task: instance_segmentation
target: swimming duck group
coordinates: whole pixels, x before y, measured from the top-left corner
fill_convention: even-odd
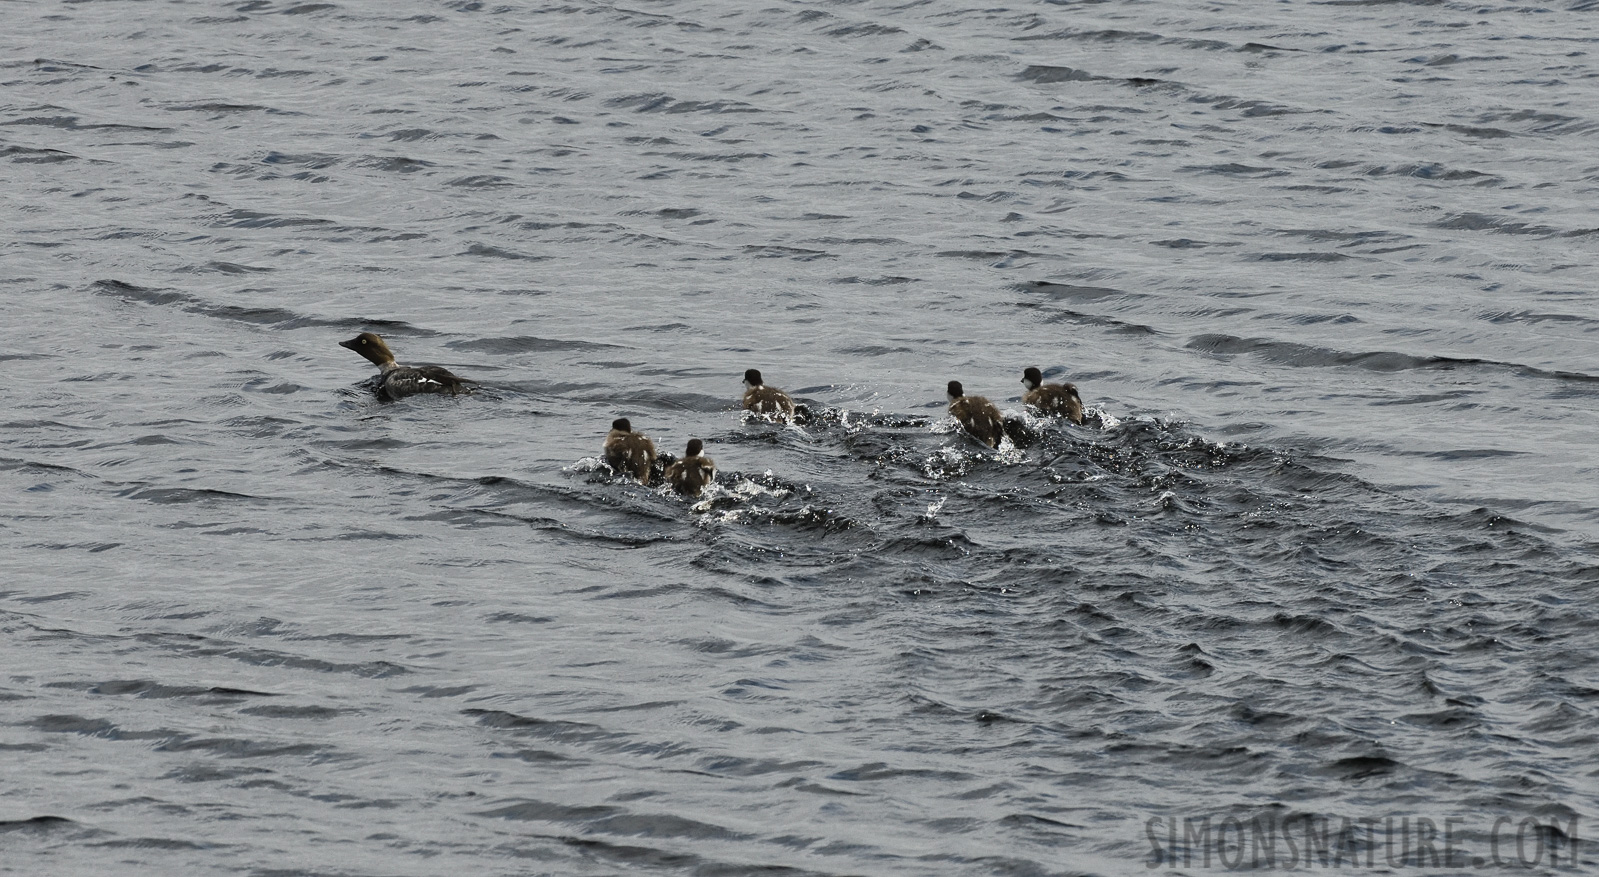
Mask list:
[[[458,395],[471,392],[476,386],[439,366],[401,366],[380,335],[365,332],[339,345],[364,356],[380,369],[374,391],[380,398],[390,401],[421,393]],[[647,485],[658,454],[650,438],[633,430],[627,417],[614,420],[603,444],[603,460],[615,471],[627,473]],[[1003,418],[997,406],[982,396],[967,396],[961,383],[952,379],[947,386],[948,409],[969,435],[991,448],[997,448],[1005,434]],[[1022,401],[1046,414],[1064,417],[1076,424],[1083,424],[1083,405],[1075,384],[1046,384],[1038,367],[1025,368],[1022,381],[1026,389]],[[747,369],[743,379],[742,409],[775,420],[793,422],[800,408],[785,391],[765,384],[758,369]],[[703,442],[697,438],[689,440],[685,455],[665,468],[664,479],[679,494],[696,496],[715,479],[715,463],[703,454]]]

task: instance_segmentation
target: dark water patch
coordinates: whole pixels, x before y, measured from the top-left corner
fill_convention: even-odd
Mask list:
[[[229,687],[169,686],[150,680],[111,680],[97,683],[51,683],[48,687],[67,688],[105,696],[132,696],[155,699],[186,698],[202,698],[213,703],[228,703],[251,697],[276,697],[278,694]]]
[[[188,763],[175,768],[162,775],[162,779],[183,783],[228,783],[240,781],[240,785],[245,788],[259,788],[264,787],[280,790],[288,790],[288,785],[272,778],[276,772],[266,768],[244,765],[223,765],[207,761]]]
[[[248,707],[237,711],[241,714],[259,716],[265,718],[279,719],[324,721],[347,715],[358,714],[359,711],[351,708],[339,708],[316,706],[275,705],[269,705]]]
[[[1591,122],[1578,117],[1541,110],[1528,110],[1506,109],[1481,114],[1478,120],[1479,124],[1488,125],[1495,123],[1509,123],[1521,125],[1527,133],[1547,135],[1587,134],[1599,127],[1599,123]]]
[[[106,719],[98,719],[68,714],[51,714],[37,717],[23,724],[45,733],[75,734],[119,741],[165,740],[177,736],[178,732],[161,730],[151,731],[127,731]]]
[[[451,180],[445,184],[453,187],[477,189],[484,188],[503,188],[517,185],[505,176],[486,174],[459,177]]]
[[[895,767],[883,762],[873,762],[834,772],[828,775],[827,779],[848,782],[875,782],[883,780],[908,778],[915,779],[927,779],[945,783],[963,783],[977,778],[973,775],[959,770],[932,770],[920,768],[909,768]]]
[[[1483,723],[1482,717],[1474,710],[1456,707],[1428,713],[1419,713],[1402,716],[1402,720],[1413,725],[1433,730],[1454,731],[1480,727]]]
[[[748,777],[768,776],[774,774],[799,774],[825,767],[827,763],[814,760],[792,760],[772,758],[746,757],[721,754],[706,757],[696,766],[703,772],[719,776]]]
[[[662,543],[682,542],[684,537],[659,531],[631,532],[639,530],[638,525],[623,519],[611,527],[580,526],[542,515],[523,514],[492,509],[473,509],[472,513],[486,517],[523,524],[533,529],[575,541],[623,550],[631,550]],[[624,486],[638,483],[630,479],[618,476],[606,479],[608,483],[616,483]]]
[[[90,285],[90,292],[124,300],[159,306],[176,305],[188,312],[218,319],[254,325],[264,325],[279,329],[329,327],[352,332],[381,328],[387,334],[390,329],[417,334],[431,334],[396,321],[351,321],[308,317],[287,309],[272,307],[252,307],[214,304],[194,295],[170,289],[149,288],[114,279],[97,281]]]
[[[1446,0],[1314,0],[1313,5],[1323,5],[1333,7],[1397,6],[1411,6],[1432,7],[1445,5]]]
[[[751,836],[708,823],[668,814],[635,813],[614,805],[567,805],[529,799],[475,814],[487,818],[579,825],[586,831],[612,835],[644,837],[683,838],[697,840],[744,840]]]
[[[425,685],[421,686],[411,686],[400,690],[409,694],[416,694],[428,699],[460,697],[478,690],[480,686],[474,685],[464,685],[443,687]]]
[[[68,591],[40,595],[14,598],[19,602],[33,604],[48,603],[73,600],[88,596],[85,592]]]
[[[202,659],[219,657],[259,667],[281,667],[294,670],[350,675],[362,678],[379,679],[405,675],[412,672],[403,666],[382,660],[354,663],[330,661],[281,651],[241,646],[196,635],[142,634],[133,637],[138,642],[185,657]]]
[[[1043,297],[1053,301],[1067,301],[1087,303],[1101,301],[1111,297],[1128,298],[1143,298],[1143,294],[1129,293],[1115,288],[1088,286],[1046,281],[1028,281],[1014,286],[1019,292]]]
[[[170,838],[141,837],[97,842],[89,844],[90,847],[100,849],[125,849],[171,851],[197,851],[222,849],[224,845],[209,843],[201,843]]]
[[[1145,77],[1115,77],[1099,75],[1071,67],[1043,65],[1030,65],[1017,75],[1019,79],[1040,84],[1050,84],[1064,82],[1106,82],[1141,87],[1145,87],[1160,84],[1160,79]],[[1049,114],[1031,114],[1014,117],[1020,120],[1033,121],[1047,121],[1060,118]]]
[[[0,126],[15,126],[22,125],[47,127],[68,130],[159,132],[173,130],[165,127],[128,125],[108,123],[79,124],[77,116],[34,116],[14,119],[1,123]]]
[[[763,159],[772,157],[770,153],[757,152],[666,152],[664,153],[647,153],[653,156],[659,156],[681,161],[703,162],[707,161],[736,163],[753,159]],[[714,220],[702,220],[699,224],[705,224]]]
[[[0,68],[30,68],[50,72],[60,72],[64,71],[79,72],[89,70],[101,70],[106,69],[99,66],[65,60],[39,57],[29,61],[20,60],[0,62]]]
[[[832,279],[831,283],[846,285],[851,284],[861,284],[869,286],[891,286],[902,285],[920,282],[920,278],[900,276],[888,276],[872,278],[863,278],[856,276]]]
[[[605,222],[593,222],[571,221],[554,222],[546,220],[523,220],[518,216],[508,217],[507,221],[516,221],[516,228],[526,231],[567,230],[594,230],[614,232],[626,231],[626,226]],[[643,211],[623,212],[623,215],[645,215]],[[568,240],[585,240],[588,238],[572,238]]]
[[[1431,404],[1429,403],[1452,401],[1470,397],[1475,391],[1462,390],[1444,393],[1428,393],[1408,395],[1387,399],[1370,400],[1367,404],[1377,407],[1395,405]]]
[[[798,261],[810,261],[821,258],[838,258],[833,254],[822,251],[792,247],[772,245],[753,245],[743,247],[745,252],[755,258],[789,258]]]
[[[1501,128],[1444,123],[1422,123],[1424,127],[1439,129],[1469,137],[1484,139],[1501,139],[1519,136],[1513,132]]]
[[[894,26],[868,22],[863,22],[825,30],[824,34],[831,37],[841,38],[886,36],[905,33],[904,29]]]
[[[35,148],[7,144],[0,146],[0,158],[8,159],[16,163],[33,164],[53,164],[79,160],[79,156],[62,150],[47,148]]]
[[[1381,372],[1412,370],[1453,370],[1480,369],[1509,372],[1519,376],[1585,384],[1599,383],[1599,376],[1580,373],[1547,370],[1519,364],[1489,360],[1438,356],[1419,356],[1390,351],[1353,353],[1295,343],[1220,334],[1201,334],[1190,339],[1187,348],[1217,355],[1253,355],[1269,361],[1297,367],[1352,367]]]
[[[0,834],[21,832],[26,833],[48,833],[68,829],[78,825],[72,819],[50,815],[42,815],[21,819],[0,820]]]
[[[1501,184],[1505,181],[1501,176],[1484,172],[1466,169],[1450,169],[1437,164],[1411,164],[1396,165],[1372,165],[1364,168],[1359,172],[1369,177],[1396,176],[1447,182],[1472,181],[1482,184]]]
[[[1281,116],[1328,112],[1323,110],[1301,109],[1287,106],[1268,101],[1224,96],[1196,95],[1188,99],[1192,103],[1204,103],[1219,111],[1242,110],[1242,115],[1246,118],[1268,118]],[[1256,177],[1287,175],[1287,170]]]
[[[1413,64],[1430,67],[1446,67],[1466,63],[1480,63],[1502,61],[1506,60],[1505,56],[1470,56],[1464,57],[1451,52],[1427,56],[1419,56],[1407,59],[1405,63]]]
[[[1253,260],[1264,262],[1290,262],[1329,263],[1345,261],[1354,258],[1346,254],[1338,253],[1308,252],[1268,252],[1253,255]]]
[[[741,101],[711,101],[679,100],[669,95],[657,92],[622,96],[606,100],[605,106],[631,110],[641,113],[661,113],[674,114],[697,113],[722,114],[735,113],[760,113],[765,111]]]
[[[16,752],[37,753],[49,751],[50,747],[46,744],[42,743],[26,743],[24,744],[0,744],[0,752],[6,752],[11,751]],[[8,701],[21,699],[22,698],[3,698]]]
[[[331,220],[315,218],[291,217],[242,209],[233,209],[222,214],[212,221],[213,226],[254,229],[299,228],[330,229],[336,225]]]
[[[291,6],[276,12],[276,14],[295,16],[296,15],[305,15],[338,10],[338,5],[330,3],[305,3]]]
[[[117,496],[164,505],[197,503],[204,504],[224,504],[242,500],[252,503],[264,501],[268,498],[209,488],[164,488],[141,486],[133,486],[118,492]]]
[[[1392,243],[1411,239],[1411,235],[1386,230],[1350,231],[1327,229],[1305,228],[1307,229],[1279,229],[1275,233],[1283,236],[1300,238],[1313,243],[1362,244]]]
[[[562,743],[584,744],[619,739],[621,735],[592,724],[562,720],[547,720],[503,711],[471,708],[460,711],[466,716],[476,721],[481,727],[518,736],[534,737]]]
[[[679,871],[689,873],[700,872],[736,875],[746,868],[706,860],[696,854],[619,844],[592,838],[563,837],[562,843],[579,852],[584,858],[615,864],[627,870],[645,869]],[[800,871],[784,866],[757,866],[753,872],[762,873],[772,871],[781,877],[807,877],[812,872]]]
[[[1043,65],[1033,65],[1026,67],[1018,77],[1024,80],[1044,84],[1058,82],[1098,81],[1106,78],[1074,68]]]
[[[1150,241],[1152,245],[1165,247],[1173,249],[1202,249],[1212,247],[1231,247],[1240,246],[1240,242],[1213,242],[1197,241],[1185,238]]]
[[[159,305],[187,302],[193,302],[193,298],[184,294],[168,290],[164,291],[139,286],[119,280],[102,280],[92,283],[90,289],[98,294],[113,296],[124,299]]]
[[[341,156],[323,153],[288,154],[271,151],[261,158],[261,162],[267,164],[278,164],[315,169],[325,169],[337,166],[344,160]]]
[[[197,112],[213,114],[214,118],[221,119],[231,114],[260,113],[271,115],[299,116],[304,115],[296,111],[280,110],[265,105],[249,104],[238,104],[222,102],[204,102],[200,103],[169,103],[164,107],[170,112]]]
[[[326,758],[335,751],[331,746],[312,743],[274,743],[237,738],[219,737],[198,738],[186,735],[176,736],[169,735],[169,740],[153,748],[161,752],[197,752],[218,757],[246,759],[261,758],[277,758],[286,756]]]
[[[482,817],[520,821],[537,821],[567,823],[586,823],[616,815],[623,812],[622,808],[611,805],[565,805],[533,800],[525,800],[474,814]]]
[[[1070,41],[1100,43],[1137,43],[1156,44],[1194,50],[1209,51],[1232,50],[1234,46],[1224,41],[1175,37],[1168,37],[1152,31],[1133,31],[1114,28],[1092,29],[1067,28],[1044,33],[1012,38],[1018,42],[1049,41]]]
[[[532,262],[545,261],[552,257],[546,256],[525,254],[487,245],[474,243],[467,248],[461,255],[480,256]]]
[[[1487,448],[1489,449],[1461,449],[1421,453],[1420,456],[1437,459],[1459,461],[1521,456],[1529,452],[1512,450]]]
[[[260,273],[268,273],[278,270],[274,268],[244,265],[230,262],[218,261],[210,261],[201,266],[187,266],[183,268],[177,269],[178,273],[217,273],[236,276]]]
[[[1344,325],[1359,324],[1365,322],[1359,318],[1347,313],[1338,314],[1275,314],[1265,315],[1271,318],[1281,319],[1294,324],[1307,326],[1327,324],[1334,325]],[[1228,310],[1223,316],[1237,316],[1250,312],[1246,309]]]
[[[1531,224],[1503,217],[1496,217],[1475,213],[1464,213],[1451,215],[1429,224],[1431,227],[1449,230],[1490,231],[1501,234],[1522,235],[1550,238],[1575,238],[1599,235],[1599,227],[1584,229],[1559,229],[1544,225]]]
[[[1201,166],[1185,166],[1179,169],[1186,172],[1234,177],[1247,177],[1255,179],[1267,179],[1291,175],[1289,171],[1279,168],[1246,165],[1241,163],[1231,162],[1230,163]]]
[[[303,390],[312,389],[298,384],[285,382],[279,383],[270,383],[266,378],[257,378],[249,381],[242,385],[240,389],[249,392],[271,395],[289,395]]]
[[[1599,319],[1571,314],[1533,312],[1528,310],[1517,311],[1493,311],[1480,313],[1477,318],[1492,323],[1530,323],[1535,324],[1548,322],[1578,326],[1585,332],[1599,327]]]
[[[71,467],[52,463],[34,461],[18,458],[12,458],[0,457],[0,471],[23,471],[44,474],[68,474],[82,478],[94,478],[90,474]],[[66,425],[50,423],[54,427]],[[84,429],[76,426],[67,428],[76,429]]]
[[[1334,760],[1322,766],[1321,772],[1344,781],[1353,781],[1372,778],[1386,777],[1406,768],[1403,763],[1382,755],[1356,756]]]
[[[867,345],[841,348],[837,348],[833,351],[841,355],[869,358],[899,353],[910,353],[914,352],[912,348],[899,346]]]
[[[104,552],[123,547],[125,543],[117,542],[78,542],[70,543],[48,542],[39,542],[28,547],[57,551],[74,551],[81,550],[91,554]]]
[[[620,215],[629,216],[653,216],[673,220],[692,219],[702,215],[704,211],[694,208],[660,208],[653,210],[639,210],[625,211]]]
[[[548,616],[534,616],[511,612],[493,613],[484,620],[489,623],[538,624],[552,623],[555,619]]]
[[[409,174],[430,169],[437,166],[434,162],[401,156],[366,156],[351,163],[353,167],[371,168],[385,173]]]

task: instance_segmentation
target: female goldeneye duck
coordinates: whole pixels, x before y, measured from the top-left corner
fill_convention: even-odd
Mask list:
[[[1043,384],[1041,371],[1035,367],[1029,367],[1024,370],[1023,382],[1027,389],[1022,400],[1025,404],[1033,406],[1048,414],[1065,416],[1072,422],[1079,425],[1083,424],[1083,405],[1076,387],[1072,383],[1052,384]]]
[[[339,342],[341,346],[356,352],[378,366],[380,373],[375,390],[378,395],[391,400],[419,393],[447,393],[451,395],[471,392],[472,388],[467,382],[440,366],[402,366],[397,363],[393,354],[380,336],[365,331],[351,340]]]
[[[643,484],[648,484],[656,454],[653,442],[645,435],[633,432],[628,418],[619,418],[614,420],[603,446],[604,460],[611,468],[634,476]]]
[[[745,372],[743,383],[746,388],[742,398],[742,408],[758,414],[779,416],[792,422],[795,415],[795,405],[791,397],[782,390],[764,385],[760,371],[752,368]]]
[[[665,478],[677,493],[688,496],[698,496],[705,486],[714,480],[715,464],[710,458],[703,456],[703,442],[698,439],[693,439],[688,442],[685,457],[674,462],[665,470]]]
[[[1003,420],[999,410],[986,398],[979,396],[965,396],[960,382],[951,380],[948,385],[949,411],[972,436],[992,448],[996,448],[1005,434]]]

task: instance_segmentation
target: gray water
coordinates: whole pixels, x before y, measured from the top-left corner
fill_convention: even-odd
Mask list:
[[[1299,826],[1262,867],[1441,873],[1568,873],[1597,860],[1596,714],[1599,320],[1595,299],[1599,5],[1495,6],[1441,2],[1210,3],[670,2],[608,4],[96,2],[0,6],[0,368],[0,631],[0,872],[24,874],[1200,874],[1239,863],[1239,826]],[[612,477],[596,459],[607,426],[624,415],[672,454],[698,436],[722,471],[711,493],[691,501]],[[379,331],[405,362],[438,362],[484,385],[473,396],[378,401],[363,384],[374,370],[336,342]],[[947,380],[994,399],[1013,420],[1015,443],[990,452],[954,431],[942,404]],[[1028,416],[1018,399],[1027,365],[1078,384],[1094,416],[1084,427]],[[747,422],[733,409],[750,366],[812,409],[801,427]],[[1452,861],[1402,844],[1394,820],[1451,828]],[[1315,860],[1303,830],[1330,826],[1335,858]]]

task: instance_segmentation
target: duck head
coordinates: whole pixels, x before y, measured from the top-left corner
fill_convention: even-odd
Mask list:
[[[363,332],[354,338],[346,341],[339,342],[340,346],[344,347],[358,353],[380,367],[395,364],[395,357],[379,335],[369,332]]]

